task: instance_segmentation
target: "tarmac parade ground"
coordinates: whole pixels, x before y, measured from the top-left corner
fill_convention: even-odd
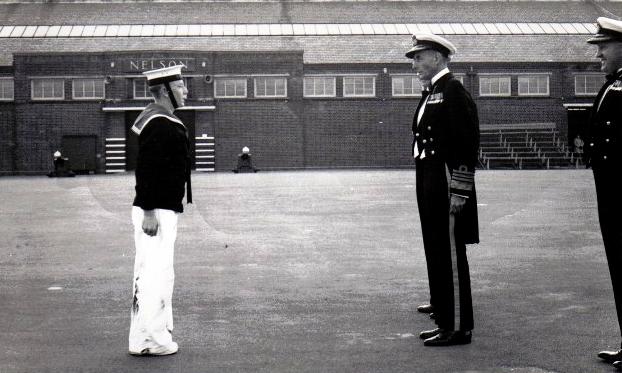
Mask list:
[[[434,326],[427,316],[416,312],[416,306],[428,300],[427,278],[415,197],[415,170],[342,170],[326,171],[261,172],[256,174],[193,174],[194,202],[181,217],[176,252],[176,278],[174,298],[175,334],[181,352],[169,357],[133,357],[127,354],[133,254],[130,208],[133,196],[133,174],[101,175],[59,179],[40,177],[0,177],[0,373],[139,372],[401,372],[568,373],[615,372],[614,368],[595,357],[599,349],[619,349],[620,337],[604,250],[598,225],[593,179],[590,170],[512,171],[477,171],[481,245],[468,247],[476,325],[471,345],[440,348],[424,347],[417,333]]]

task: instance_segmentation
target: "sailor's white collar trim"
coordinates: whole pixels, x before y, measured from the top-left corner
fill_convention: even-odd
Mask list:
[[[178,123],[183,126],[185,127],[185,125],[179,120],[171,116],[166,115],[162,114],[155,114],[150,117],[144,121],[144,124],[141,129],[134,125],[130,129],[138,135],[139,135],[150,122],[152,120],[158,117],[164,117],[171,121]]]

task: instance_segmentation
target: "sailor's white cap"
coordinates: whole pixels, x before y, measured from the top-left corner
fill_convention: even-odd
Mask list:
[[[147,71],[143,72],[147,79],[149,86],[160,84],[171,81],[182,80],[181,69],[186,65],[180,64],[159,69]]]

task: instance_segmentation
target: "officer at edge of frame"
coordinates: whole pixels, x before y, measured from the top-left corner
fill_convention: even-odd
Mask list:
[[[622,209],[622,200],[620,196],[619,174],[622,155],[620,144],[622,136],[622,22],[600,16],[597,20],[598,33],[586,41],[598,47],[597,57],[601,60],[601,69],[606,75],[607,80],[595,98],[588,126],[584,149],[584,160],[587,167],[592,167],[596,192],[599,221],[611,278],[619,325],[622,331]],[[605,361],[614,365],[618,370],[622,370],[622,349],[615,351],[602,351],[597,355]]]

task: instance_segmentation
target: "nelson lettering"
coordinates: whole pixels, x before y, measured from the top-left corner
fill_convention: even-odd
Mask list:
[[[130,69],[133,71],[144,71],[151,70],[179,65],[189,66],[189,60],[159,59],[145,59],[143,60],[130,60]]]

